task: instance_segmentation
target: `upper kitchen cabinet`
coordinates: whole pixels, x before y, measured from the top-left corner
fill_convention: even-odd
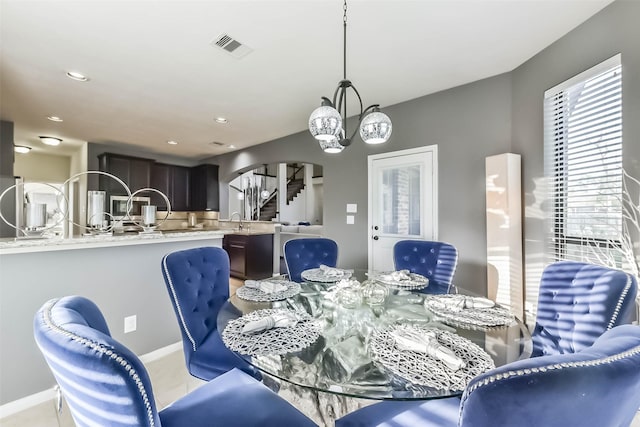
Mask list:
[[[193,167],[188,167],[170,164],[158,163],[152,160],[111,153],[104,153],[98,156],[99,162],[99,170],[116,176],[128,185],[132,192],[144,188],[152,188],[160,191],[167,196],[171,204],[172,211],[219,211],[218,165],[206,164]],[[100,189],[108,192],[107,197],[114,195],[126,195],[126,192],[118,182],[103,175],[99,175]],[[158,210],[166,210],[166,202],[161,195],[153,191],[148,191],[138,195],[151,198],[151,203],[158,206]]]
[[[130,189],[133,192],[142,188],[146,188],[150,186],[151,178],[151,171],[154,160],[141,158],[110,153],[98,154],[99,166],[99,170],[114,175],[124,182]],[[99,188],[107,192],[108,196],[115,195],[126,195],[126,191],[120,183],[104,175],[99,175]]]
[[[171,200],[169,193],[170,185],[170,170],[169,172],[170,164],[155,163],[152,165],[151,172],[150,187],[158,190],[165,194]],[[166,203],[162,197],[157,192],[153,192],[149,195],[151,198],[151,203],[157,206],[159,210],[164,210]],[[172,205],[172,210],[173,209],[173,202]]]
[[[190,204],[191,181],[190,178],[190,168],[181,166],[171,166],[171,179],[172,189],[170,198],[173,207],[172,210],[180,211],[195,210]]]
[[[219,211],[218,165],[204,164],[191,168],[191,197],[190,202],[191,210],[198,211]]]
[[[151,187],[164,193],[169,199],[171,203],[171,207],[173,211],[183,211],[194,210],[190,205],[191,179],[190,172],[191,168],[181,166],[158,163],[154,163],[151,169]],[[150,194],[152,204],[157,205],[161,211],[166,205],[166,201],[157,193],[153,192]]]

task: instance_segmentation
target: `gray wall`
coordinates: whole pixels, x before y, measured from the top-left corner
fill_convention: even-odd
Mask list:
[[[0,121],[0,194],[2,194],[6,189],[15,184],[14,175],[14,122]],[[1,212],[9,222],[15,224],[15,191],[10,191],[3,199],[0,208]],[[0,219],[0,237],[15,237],[17,231]]]
[[[157,162],[175,165],[190,167],[203,163],[176,156],[169,156],[165,154],[160,154],[138,149],[135,147],[123,144],[102,144],[89,142],[87,153],[87,170],[95,171],[99,170],[97,156],[106,152],[154,160]],[[87,189],[98,189],[98,174],[91,174],[87,180]]]
[[[538,214],[540,198],[536,191],[536,182],[543,174],[542,100],[544,91],[620,51],[623,55],[624,149],[624,165],[640,177],[640,25],[640,2],[619,0],[512,72],[386,108],[394,123],[394,133],[389,143],[375,147],[366,146],[358,139],[340,155],[325,155],[306,131],[238,152],[211,158],[208,162],[220,165],[222,212],[226,207],[226,182],[236,176],[236,172],[267,163],[294,161],[315,163],[324,166],[324,222],[327,235],[340,243],[340,265],[362,268],[367,264],[367,155],[437,143],[439,152],[439,238],[453,243],[460,249],[460,265],[456,274],[456,282],[480,292],[486,289],[486,248],[485,239],[484,160],[486,156],[511,151],[522,155],[525,223],[525,254],[527,262],[533,265],[541,259],[540,245],[543,229]],[[0,373],[10,375],[11,381],[2,377],[0,403],[53,386],[53,379],[48,376],[42,359],[20,361],[34,370],[20,379],[11,372],[18,363],[6,365],[5,358],[17,348],[34,346],[29,322],[35,310],[34,301],[39,305],[47,298],[72,292],[81,293],[97,300],[118,338],[138,352],[145,352],[177,340],[177,330],[167,296],[161,293],[151,301],[146,293],[151,285],[164,292],[159,269],[160,254],[144,252],[144,257],[135,259],[140,263],[150,263],[155,277],[130,276],[115,288],[102,283],[99,269],[70,269],[55,279],[55,285],[30,263],[24,266],[31,274],[26,276],[20,271],[20,286],[10,286],[19,281],[6,275],[3,262],[0,289],[0,302],[4,303],[10,295],[15,301],[15,310],[0,308],[0,325],[17,325],[21,322],[10,314],[24,310],[28,325],[22,325],[13,338],[6,340],[3,332]],[[168,323],[151,329],[160,335],[153,338],[153,343],[138,335],[130,337],[117,334],[122,329],[122,316],[130,314],[128,304],[139,305],[162,310]],[[355,226],[344,225],[345,203],[359,203]],[[114,151],[113,147],[103,150],[99,146],[89,153],[90,160],[102,151]],[[78,283],[71,286],[65,284],[66,274],[71,274]],[[84,266],[86,260],[83,252],[81,258],[72,258],[76,265]],[[375,93],[363,93],[366,102],[375,102]],[[536,273],[527,268],[527,280],[534,281]]]
[[[136,148],[138,147],[121,144],[122,145],[110,144],[103,144],[88,142],[88,170],[98,170],[98,161],[97,156],[106,152],[143,158],[155,160],[157,162],[189,167],[198,165],[203,163],[177,156],[172,156],[164,154],[154,153]]]
[[[0,176],[13,176],[14,150],[14,123],[7,121],[0,121]]]
[[[48,299],[71,295],[82,295],[94,301],[103,312],[113,337],[139,355],[147,353],[177,342],[181,340],[178,324],[161,274],[161,260],[164,255],[172,251],[205,246],[222,246],[222,238],[208,239],[180,241],[170,239],[117,246],[9,254],[0,255],[1,282],[0,287],[0,335],[2,339],[2,351],[0,361],[0,405],[54,387],[55,381],[33,339],[33,316]],[[137,330],[124,335],[124,317],[137,314]]]
[[[512,151],[522,155],[523,187],[524,200],[525,272],[528,299],[536,301],[537,285],[544,264],[543,255],[544,226],[540,214],[540,207],[544,206],[543,193],[544,160],[543,155],[543,101],[544,91],[617,54],[622,52],[623,76],[623,166],[636,177],[640,176],[640,1],[618,0],[522,65],[512,72],[513,94]]]
[[[244,170],[260,164],[281,161],[303,161],[321,164],[324,168],[324,214],[325,234],[338,242],[340,249],[339,262],[341,266],[364,268],[367,263],[367,155],[433,144],[439,145],[439,239],[452,243],[459,249],[460,257],[455,279],[458,284],[481,293],[486,293],[486,258],[484,158],[504,152],[514,152],[522,155],[523,185],[525,221],[524,228],[526,270],[525,277],[530,298],[537,299],[537,284],[542,266],[541,244],[544,231],[542,223],[540,189],[535,187],[543,175],[543,156],[542,103],[545,90],[602,61],[619,52],[623,52],[624,152],[625,167],[635,169],[635,177],[640,174],[640,1],[618,0],[516,69],[512,72],[384,108],[393,121],[393,135],[386,145],[368,147],[358,139],[340,155],[325,155],[307,131],[269,142],[243,151],[210,158],[208,162],[220,164],[221,192],[221,212],[225,212],[224,181],[233,177],[238,170]],[[355,226],[344,224],[345,203],[359,203]],[[375,93],[363,93],[366,102],[375,102]]]
[[[486,274],[484,157],[509,151],[511,134],[511,77],[505,74],[400,104],[383,108],[392,120],[394,128],[390,141],[384,145],[368,146],[358,138],[338,156],[323,153],[311,135],[306,131],[241,151],[211,158],[209,162],[220,164],[221,190],[225,189],[225,182],[237,176],[236,172],[264,163],[283,161],[311,162],[323,165],[324,215],[325,235],[339,243],[339,264],[344,267],[367,268],[367,246],[369,235],[367,228],[367,155],[437,144],[439,160],[439,239],[452,243],[459,249],[460,259],[455,281],[484,294],[486,286]],[[355,225],[345,225],[346,203],[358,203]],[[221,212],[225,212],[226,197],[221,196]],[[361,94],[368,100],[375,100],[375,94]]]

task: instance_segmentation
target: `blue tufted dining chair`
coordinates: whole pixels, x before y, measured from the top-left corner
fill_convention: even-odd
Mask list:
[[[80,427],[91,426],[114,427],[205,427],[213,424],[225,426],[316,426],[313,422],[266,387],[236,368],[203,385],[160,411],[157,409],[152,388],[147,371],[138,357],[111,336],[103,315],[93,302],[83,297],[70,296],[47,301],[36,314],[34,320],[34,333],[36,341],[57,381],[67,402],[76,425]]]
[[[471,380],[460,398],[456,397],[422,402],[409,401],[399,402],[384,402],[365,407],[343,417],[336,421],[335,427],[498,427],[508,426],[529,427],[557,427],[580,426],[617,427],[630,425],[640,405],[640,326],[624,325],[613,328],[598,338],[594,344],[576,353],[553,355],[520,360],[486,372]]]
[[[636,278],[622,271],[587,263],[571,261],[560,261],[549,265],[544,269],[540,284],[535,328],[532,333],[534,357],[549,354],[572,353],[589,346],[606,331],[618,325],[631,323],[635,316],[635,302],[637,290]]]
[[[284,246],[284,256],[290,280],[297,282],[302,282],[301,273],[308,269],[317,268],[321,265],[325,265],[331,267],[337,267],[338,247],[336,241],[326,238],[301,238],[287,241]]]
[[[429,286],[420,292],[432,294],[447,294],[451,285],[457,264],[458,256],[457,250],[453,245],[443,242],[419,240],[400,240],[394,246],[393,252],[395,269],[400,270],[406,269],[414,273],[421,274],[429,279]]]
[[[175,251],[164,256],[161,263],[163,276],[181,332],[187,369],[193,376],[208,381],[234,368],[240,369],[260,380],[261,377],[257,370],[231,351],[225,346],[217,329],[217,317],[221,307],[229,297],[229,287],[230,267],[228,254],[220,247],[202,247],[191,249]]]

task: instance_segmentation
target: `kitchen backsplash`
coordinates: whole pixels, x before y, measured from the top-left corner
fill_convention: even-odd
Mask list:
[[[171,230],[197,228],[206,228],[217,227],[218,225],[219,212],[215,211],[199,211],[195,212],[179,211],[172,211],[165,221],[158,225],[158,230]],[[194,212],[196,216],[195,227],[189,227],[189,214]],[[166,212],[158,211],[156,217],[160,223],[166,217]]]

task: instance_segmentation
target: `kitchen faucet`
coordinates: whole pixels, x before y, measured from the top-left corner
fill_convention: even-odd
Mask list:
[[[240,213],[238,212],[233,212],[230,217],[230,221],[232,221],[234,216],[234,215],[238,215],[239,225],[238,230],[241,231],[242,231],[243,227],[242,219]]]

